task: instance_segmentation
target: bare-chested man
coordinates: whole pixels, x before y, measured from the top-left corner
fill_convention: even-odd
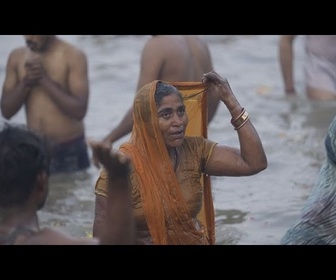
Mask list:
[[[308,97],[313,100],[319,100],[323,101],[332,100],[336,100],[336,35],[305,35],[304,40],[304,47],[305,51],[304,66],[305,90]],[[279,41],[279,60],[284,86],[285,93],[288,95],[295,95],[296,91],[294,75],[294,48],[293,50],[294,39],[299,35],[281,35]]]
[[[52,153],[51,174],[73,172],[86,169],[90,166],[90,162],[85,136],[85,130],[83,119],[86,114],[88,105],[89,87],[87,57],[80,49],[54,35],[24,35],[26,46],[13,49],[8,58],[1,100],[1,110],[4,118],[9,119],[15,115],[24,104],[28,127],[36,132],[43,133],[53,145]]]
[[[142,52],[140,66],[140,74],[136,92],[146,84],[154,80],[161,80],[173,82],[201,81],[203,74],[213,70],[213,65],[211,56],[207,42],[198,36],[184,35],[153,35],[146,43]],[[109,145],[131,132],[133,124],[132,109],[132,105],[121,121],[102,141]],[[212,120],[218,107],[219,99],[209,91],[208,94],[208,122]],[[93,162],[95,166],[99,167],[99,162],[93,153]]]

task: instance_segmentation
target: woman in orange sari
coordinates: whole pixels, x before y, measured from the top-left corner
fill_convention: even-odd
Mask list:
[[[247,112],[239,103],[233,93],[227,80],[212,71],[203,76],[203,82],[204,90],[211,88],[226,106],[232,117],[231,123],[237,132],[240,145],[240,149],[218,144],[201,136],[185,136],[188,123],[188,117],[182,95],[172,84],[161,81],[154,81],[146,85],[136,93],[133,108],[134,124],[130,140],[120,146],[119,152],[130,158],[133,165],[130,177],[132,201],[136,224],[137,244],[178,245],[215,245],[214,210],[210,187],[201,183],[202,176],[246,176],[255,174],[267,168],[267,159],[259,136],[250,120]],[[104,224],[104,211],[107,199],[106,184],[106,173],[103,169],[95,185],[96,203],[93,235],[97,236],[102,231]]]

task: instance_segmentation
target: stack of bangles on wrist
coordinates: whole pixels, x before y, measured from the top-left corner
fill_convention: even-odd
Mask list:
[[[236,119],[231,119],[231,123],[233,126],[235,130],[239,130],[242,126],[244,126],[249,119],[249,115],[247,111],[243,108],[242,107],[242,111]]]

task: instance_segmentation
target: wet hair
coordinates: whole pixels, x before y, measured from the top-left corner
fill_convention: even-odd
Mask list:
[[[49,164],[50,160],[48,146],[47,142],[45,138],[31,131],[25,125],[12,125],[5,123],[3,128],[0,132],[0,207],[5,208],[15,206],[19,206],[26,202],[33,189],[34,189],[38,174],[44,171],[49,174]]]
[[[163,97],[168,96],[172,94],[177,94],[181,99],[182,102],[183,100],[181,93],[179,92],[177,88],[172,85],[169,84],[162,81],[158,81],[156,86],[155,97],[155,101],[157,108],[161,104]]]

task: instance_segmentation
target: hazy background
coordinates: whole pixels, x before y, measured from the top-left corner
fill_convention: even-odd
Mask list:
[[[227,77],[234,92],[241,104],[250,113],[250,117],[259,133],[267,154],[269,165],[267,169],[259,174],[248,177],[213,177],[212,181],[217,223],[217,244],[279,244],[281,238],[298,216],[312,186],[325,155],[323,143],[328,126],[335,113],[335,102],[314,102],[307,100],[303,88],[303,78],[302,65],[304,56],[301,36],[295,40],[295,77],[299,94],[298,98],[287,99],[283,92],[277,49],[278,35],[205,35],[204,37],[209,43],[215,69],[220,74]],[[116,35],[59,35],[63,38],[82,48],[88,56],[90,76],[90,96],[88,113],[85,120],[87,138],[101,139],[119,122],[132,102],[135,92],[139,70],[140,53],[148,36]],[[91,236],[94,208],[94,184],[99,172],[96,168],[92,167],[86,173],[69,176],[56,176],[51,179],[51,191],[45,209],[40,212],[41,223],[80,236]],[[209,138],[223,144],[238,146],[237,134],[230,123],[230,116],[222,103],[218,112],[209,128]],[[24,44],[23,35],[0,35],[0,83],[4,80],[6,62],[10,49]],[[21,110],[10,122],[25,122],[24,110]],[[114,144],[115,149],[128,138],[128,135]]]

